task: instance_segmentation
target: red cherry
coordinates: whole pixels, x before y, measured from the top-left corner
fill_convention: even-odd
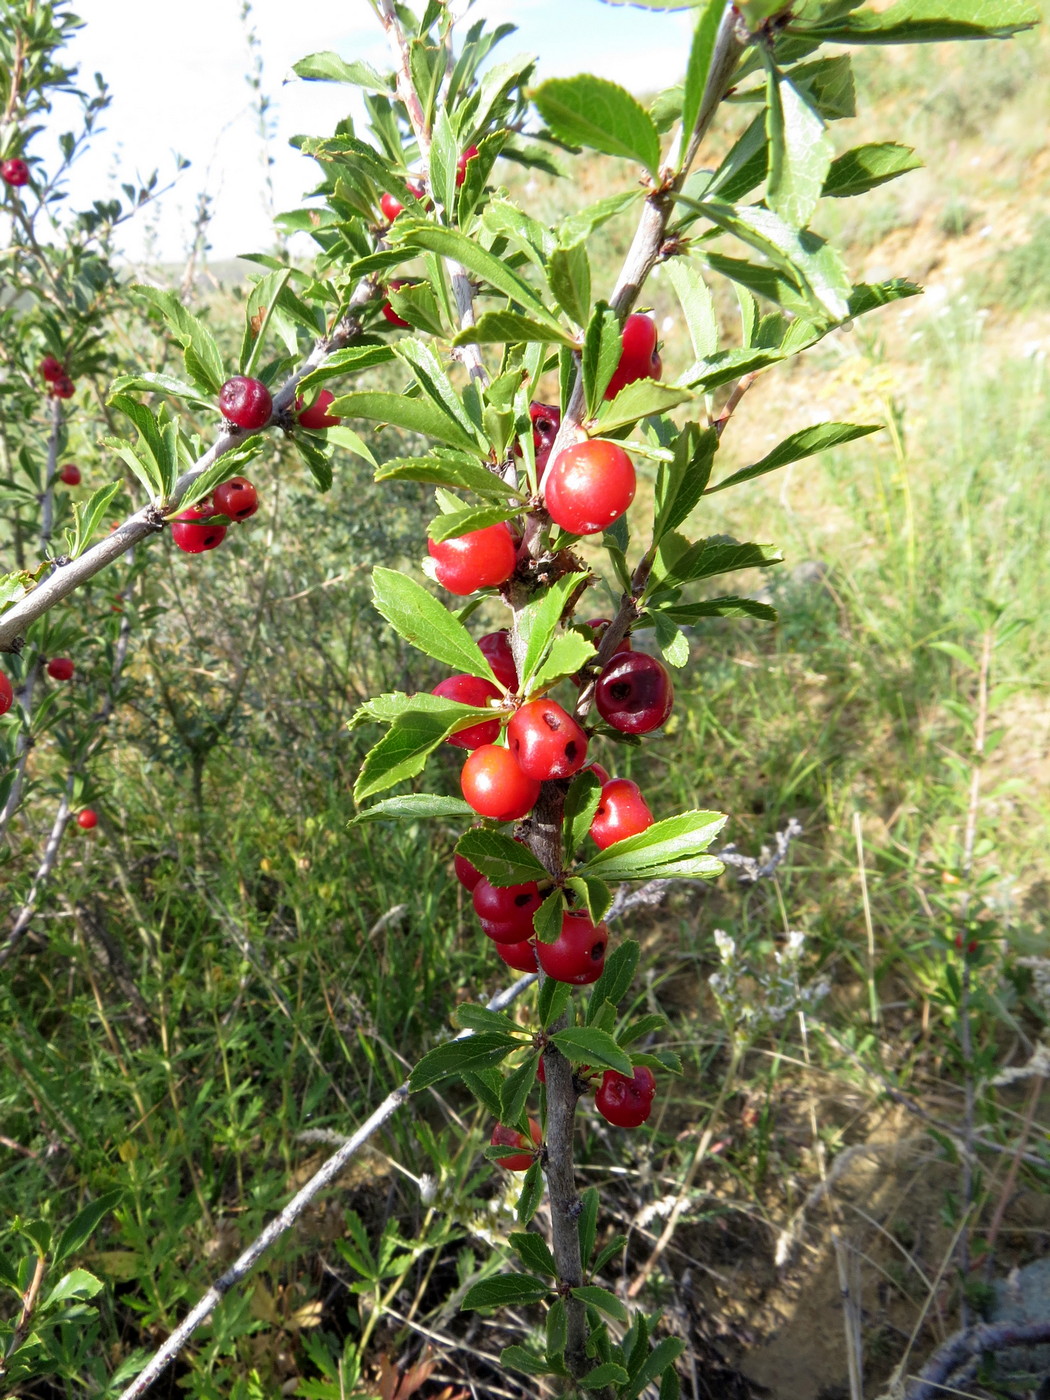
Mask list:
[[[595,925],[585,913],[566,913],[563,917],[562,928],[558,939],[549,945],[537,940],[537,954],[542,970],[555,980],[575,985],[586,985],[597,981],[603,970],[609,935],[605,922]]]
[[[588,742],[586,733],[558,704],[546,699],[538,699],[521,706],[511,718],[508,727],[508,746],[522,771],[528,776],[543,781],[564,778],[576,773],[585,763]]]
[[[314,403],[297,413],[298,421],[301,426],[309,430],[323,430],[341,423],[341,417],[328,414],[327,408],[334,400],[335,396],[331,390],[322,389]],[[300,411],[301,399],[296,398],[296,408]]]
[[[46,382],[52,383],[64,377],[66,373],[63,365],[55,357],[48,355],[43,358],[38,367],[40,373]]]
[[[193,554],[201,553],[218,547],[226,535],[227,527],[215,524],[202,524],[198,522],[209,520],[216,512],[211,503],[206,501],[186,509],[171,522],[171,533],[173,541],[181,551]]]
[[[578,1081],[588,1080],[596,1075],[599,1071],[593,1070],[588,1064],[582,1064],[574,1070],[574,1078]],[[546,1084],[545,1065],[544,1056],[540,1055],[538,1063],[536,1077],[540,1083]]]
[[[596,776],[600,784],[603,786],[610,781],[610,776],[608,772],[600,763],[594,762],[588,765],[581,771],[590,771]]]
[[[483,588],[502,584],[512,575],[516,565],[516,547],[514,538],[505,523],[500,523],[436,543],[428,539],[428,551],[436,562],[435,572],[438,582],[450,592],[462,596]]]
[[[219,407],[225,419],[234,425],[246,430],[263,428],[270,420],[273,408],[271,396],[265,385],[256,379],[238,375],[229,379],[222,385],[219,395]]]
[[[61,481],[68,486],[78,486],[81,482],[81,472],[75,464],[66,464],[58,474]]]
[[[457,169],[455,183],[457,188],[461,187],[465,180],[467,163],[472,159],[478,155],[478,147],[473,145],[466,148],[460,155],[457,162]]]
[[[28,165],[21,159],[16,158],[3,161],[0,165],[0,176],[9,186],[20,187],[24,186],[29,182],[30,174]]]
[[[53,381],[49,391],[51,396],[67,400],[75,395],[75,382],[64,372],[61,377]]]
[[[590,834],[599,848],[603,850],[621,840],[644,831],[653,824],[654,819],[637,784],[627,779],[616,779],[604,783],[601,791],[600,804],[591,825]]]
[[[63,681],[69,681],[73,677],[75,670],[73,661],[68,658],[54,658],[47,663],[47,672],[52,679]]]
[[[656,349],[657,343],[657,330],[654,320],[646,314],[632,314],[626,319],[621,336],[622,348],[619,363],[605,392],[606,400],[612,399],[627,385],[641,378],[659,379],[662,372],[662,364]]]
[[[971,940],[967,945],[967,954],[971,956],[977,953],[979,946],[978,940]]]
[[[667,670],[660,661],[644,653],[630,653],[614,656],[601,672],[595,687],[595,703],[603,719],[620,732],[635,734],[648,733],[662,726],[670,715],[674,698],[673,684]]]
[[[482,816],[506,822],[520,820],[532,809],[540,794],[540,783],[523,774],[512,754],[505,748],[490,744],[479,747],[466,760],[461,775],[461,789],[468,804]]]
[[[535,881],[502,888],[492,886],[484,876],[473,889],[473,906],[487,935],[496,943],[517,943],[530,938],[533,933],[533,917],[543,900]]]
[[[533,429],[533,441],[538,479],[541,479],[548,463],[549,457],[560,426],[561,413],[558,407],[533,401],[530,405],[530,417]],[[522,455],[516,442],[513,449],[516,455]]]
[[[617,1127],[636,1127],[647,1120],[650,1115],[655,1091],[655,1081],[651,1070],[644,1066],[636,1066],[632,1079],[614,1070],[606,1070],[600,1087],[595,1095],[595,1106],[605,1119]]]
[[[517,943],[495,942],[495,947],[497,952],[506,965],[518,971],[525,972],[537,972],[536,944],[534,939],[528,939]]]
[[[89,808],[85,808],[76,817],[77,824],[82,828],[86,830],[93,829],[97,824],[98,819],[95,811]]]
[[[244,477],[236,476],[219,485],[214,492],[214,511],[208,514],[220,513],[234,520],[244,520],[255,514],[259,505],[257,491],[253,484]]]
[[[6,714],[10,709],[13,703],[13,688],[9,679],[6,674],[0,671],[0,716]]]
[[[501,693],[495,685],[481,678],[463,674],[450,677],[433,688],[433,694],[477,708],[487,708],[490,700],[501,698]],[[472,750],[487,744],[493,744],[499,735],[500,723],[498,719],[489,722],[483,721],[452,734],[447,741],[453,746]]]
[[[478,638],[478,646],[487,660],[497,680],[513,694],[518,691],[519,681],[511,647],[510,634],[506,628]]]
[[[592,439],[572,445],[561,452],[549,468],[544,480],[545,503],[552,520],[562,529],[572,534],[583,535],[601,532],[624,514],[634,497],[636,486],[635,469],[626,451],[617,443],[600,439]]]
[[[457,879],[465,889],[471,893],[482,878],[481,872],[464,857],[457,853],[454,857],[454,871]]]
[[[403,210],[404,205],[399,201],[390,193],[384,193],[380,199],[380,207],[383,214],[387,221],[392,223]]]
[[[411,329],[410,323],[398,315],[387,300],[382,307],[382,315],[392,324],[400,328]],[[407,279],[394,279],[388,285],[393,290],[397,290],[408,284]]]
[[[500,1166],[513,1171],[526,1171],[537,1158],[524,1134],[502,1124],[497,1124],[490,1138],[490,1144],[495,1146],[530,1149],[516,1154],[508,1154],[498,1159]],[[532,1142],[538,1147],[543,1139],[538,1122],[530,1117],[529,1125]]]

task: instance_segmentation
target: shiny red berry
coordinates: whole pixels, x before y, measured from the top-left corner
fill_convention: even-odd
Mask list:
[[[403,210],[404,206],[396,197],[389,193],[384,193],[380,199],[380,207],[383,214],[387,221],[392,223]]]
[[[631,652],[614,656],[601,672],[595,687],[595,704],[602,718],[620,732],[635,734],[648,733],[662,726],[670,715],[674,699],[673,683],[667,670],[661,662],[645,653]]]
[[[600,763],[594,762],[588,765],[581,771],[588,771],[594,774],[602,786],[610,781],[610,776],[608,772]]]
[[[519,681],[511,647],[510,634],[506,628],[493,633],[484,635],[478,639],[478,646],[487,660],[497,680],[513,694],[518,691]]]
[[[257,379],[239,375],[231,378],[222,385],[219,395],[219,407],[225,419],[236,426],[246,430],[263,428],[270,420],[273,408],[271,396],[265,385]]]
[[[538,699],[521,706],[511,718],[508,727],[508,746],[524,774],[542,782],[571,776],[584,765],[587,751],[588,737],[579,725],[562,707],[547,699]]]
[[[67,681],[73,678],[75,670],[73,661],[68,658],[54,658],[47,663],[47,673],[53,679],[61,681]]]
[[[557,940],[549,945],[537,940],[537,953],[542,970],[555,980],[575,985],[586,985],[597,981],[603,970],[609,935],[606,923],[594,924],[585,913],[566,913],[563,917],[562,928]]]
[[[14,158],[0,162],[0,177],[9,185],[15,187],[22,187],[29,183],[30,176],[29,167],[22,159]]]
[[[538,480],[542,478],[549,461],[550,453],[560,427],[561,413],[558,407],[533,401],[530,405],[530,415],[533,431],[533,440]],[[514,452],[520,456],[520,451],[515,444]]]
[[[589,832],[600,850],[605,849],[619,841],[642,832],[654,823],[653,816],[637,784],[627,779],[615,779],[603,784],[599,805]]]
[[[298,412],[297,416],[300,427],[316,431],[339,425],[341,421],[340,417],[328,414],[327,408],[334,400],[335,396],[331,390],[322,389],[312,404]],[[296,399],[297,410],[301,403],[301,399]]]
[[[612,399],[627,385],[641,378],[659,379],[662,372],[662,365],[657,350],[657,330],[654,320],[648,315],[636,313],[629,316],[624,326],[621,339],[622,347],[620,360],[605,393],[605,399]]]
[[[400,328],[411,329],[410,323],[397,314],[393,309],[389,301],[386,301],[382,308],[382,315],[392,324]],[[396,279],[389,282],[389,287],[395,291],[408,284],[406,279]]]
[[[6,714],[10,709],[13,703],[13,688],[9,679],[6,674],[0,671],[0,716]]]
[[[438,582],[450,592],[462,596],[483,588],[502,584],[512,575],[516,565],[516,546],[514,538],[505,523],[500,523],[436,543],[428,539],[428,551],[435,561],[435,572]]]
[[[81,482],[81,474],[79,468],[74,464],[66,464],[58,474],[60,480],[65,484],[69,486],[78,486]]]
[[[245,520],[256,513],[259,504],[257,491],[253,484],[245,478],[239,476],[228,479],[214,490],[214,513],[219,513],[238,521]]]
[[[522,972],[537,972],[536,944],[535,939],[528,939],[517,943],[495,942],[496,951],[507,966]]]
[[[49,383],[53,383],[65,376],[65,369],[62,363],[52,356],[48,355],[43,358],[38,367],[41,376]]]
[[[478,147],[473,145],[466,148],[460,155],[457,162],[456,183],[457,188],[461,187],[465,180],[467,163],[472,159],[478,155]]]
[[[636,486],[635,470],[628,453],[617,443],[599,438],[577,443],[563,450],[550,466],[544,479],[544,495],[546,507],[554,523],[569,533],[583,535],[601,532],[624,514],[634,497]]]
[[[495,685],[481,678],[464,674],[450,677],[433,688],[433,694],[476,708],[487,708],[490,700],[501,699],[501,693]],[[456,747],[472,750],[486,744],[493,744],[499,735],[500,725],[498,718],[489,722],[485,721],[474,724],[451,735],[447,742]]]
[[[512,1171],[526,1171],[537,1157],[525,1135],[515,1129],[497,1123],[490,1138],[491,1145],[506,1148],[515,1148],[520,1150],[516,1153],[510,1153],[498,1159],[499,1165]],[[529,1125],[532,1144],[538,1147],[543,1139],[537,1120],[529,1118]]]
[[[655,1091],[655,1081],[651,1070],[644,1066],[636,1066],[633,1079],[613,1070],[605,1071],[601,1085],[595,1095],[595,1105],[604,1118],[613,1125],[627,1128],[639,1126],[649,1118]]]
[[[533,934],[533,917],[543,900],[535,881],[501,888],[493,886],[484,876],[473,889],[473,904],[484,931],[496,943],[516,943],[530,938]]]
[[[77,824],[82,828],[86,830],[93,829],[97,824],[98,819],[95,811],[89,808],[85,808],[76,817]]]
[[[464,857],[457,853],[454,857],[454,872],[458,881],[468,892],[472,892],[482,877],[481,872],[470,862]]]
[[[524,775],[509,750],[492,744],[479,747],[466,760],[461,775],[461,789],[468,804],[482,816],[505,822],[519,820],[530,812],[540,794],[541,783]]]
[[[65,400],[70,399],[75,393],[75,382],[64,372],[60,377],[53,381],[49,391],[52,396]]]
[[[208,551],[219,546],[227,534],[227,526],[201,523],[208,520],[217,512],[208,500],[186,509],[171,522],[171,533],[173,541],[181,551],[196,554]]]

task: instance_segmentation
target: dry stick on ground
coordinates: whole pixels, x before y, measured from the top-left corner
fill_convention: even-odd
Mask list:
[[[946,1396],[960,1393],[952,1382],[955,1373],[979,1360],[983,1352],[997,1352],[1010,1349],[1032,1347],[1050,1342],[1050,1319],[1043,1319],[1037,1322],[1020,1325],[1013,1323],[988,1323],[960,1330],[936,1351],[917,1376],[909,1382],[905,1393],[908,1400],[942,1400]]]

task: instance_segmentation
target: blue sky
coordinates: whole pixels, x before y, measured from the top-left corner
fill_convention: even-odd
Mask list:
[[[118,191],[119,184],[159,167],[163,181],[173,171],[175,150],[192,161],[175,189],[145,220],[136,220],[123,234],[124,250],[134,259],[149,251],[165,260],[183,259],[198,195],[203,190],[213,197],[212,259],[263,248],[269,245],[269,224],[262,198],[262,151],[246,79],[249,63],[240,0],[182,0],[165,7],[155,37],[147,30],[150,7],[137,0],[74,0],[74,8],[87,23],[69,49],[85,80],[100,70],[114,93],[104,132],[75,170],[69,195],[75,208]],[[349,90],[335,85],[303,82],[290,75],[291,65],[305,54],[327,49],[380,64],[386,61],[385,39],[365,0],[309,0],[292,7],[284,0],[253,0],[251,21],[258,35],[265,69],[264,88],[274,104],[277,131],[272,146],[277,209],[295,207],[314,179],[312,163],[286,144],[293,133],[327,134],[347,108]],[[650,90],[680,77],[687,45],[688,17],[587,0],[478,0],[470,16],[517,23],[520,31],[503,43],[503,56],[524,51],[538,55],[543,77],[593,71],[636,90]]]

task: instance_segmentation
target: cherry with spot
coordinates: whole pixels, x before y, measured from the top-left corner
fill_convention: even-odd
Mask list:
[[[669,673],[661,662],[645,653],[633,652],[614,656],[603,669],[596,682],[594,695],[596,708],[603,719],[614,729],[628,734],[645,734],[661,727],[670,715],[674,701],[674,688]]]
[[[521,706],[510,719],[507,732],[508,746],[523,773],[542,782],[569,777],[578,771],[585,764],[588,742],[587,735],[580,726],[562,707],[547,699],[538,699]]]
[[[550,944],[537,940],[537,955],[542,970],[554,980],[574,985],[588,985],[598,980],[604,968],[605,957],[609,936],[607,925],[603,922],[595,924],[585,912],[565,912],[559,937]]]
[[[330,427],[338,426],[342,421],[340,417],[328,413],[328,409],[336,397],[331,390],[322,389],[313,403],[304,408],[300,397],[296,399],[297,420],[300,426],[310,431],[323,431]]]
[[[628,453],[617,443],[602,439],[590,439],[565,448],[547,469],[543,486],[545,504],[552,521],[563,530],[577,536],[603,532],[624,514],[634,498],[636,487],[636,473]]]
[[[214,505],[214,513],[222,514],[234,521],[242,521],[249,518],[257,512],[259,505],[257,490],[249,480],[240,476],[235,476],[219,485],[213,493]]]
[[[640,1126],[650,1117],[656,1085],[652,1072],[647,1066],[636,1066],[632,1079],[614,1070],[605,1071],[601,1085],[595,1095],[595,1106],[605,1119],[615,1126],[631,1128]]]
[[[653,824],[654,818],[637,784],[627,779],[614,779],[604,783],[601,790],[600,803],[590,828],[590,835],[599,849],[604,850],[620,841],[644,831]]]
[[[513,1171],[527,1171],[536,1159],[536,1151],[542,1143],[542,1134],[538,1122],[530,1117],[529,1124],[531,1142],[519,1131],[503,1124],[497,1124],[490,1138],[490,1144],[495,1147],[517,1150],[502,1153],[496,1160],[500,1166]]]
[[[211,522],[216,510],[211,501],[207,499],[184,510],[171,521],[172,540],[181,551],[191,554],[199,554],[217,548],[223,541],[227,532],[227,526]]]
[[[224,418],[232,425],[246,431],[257,430],[267,425],[272,417],[273,407],[270,392],[260,380],[237,374],[222,384],[219,395],[219,406]]]
[[[482,678],[470,675],[462,674],[447,678],[434,687],[432,694],[475,708],[488,708],[491,701],[500,701],[503,695],[496,685]],[[473,750],[483,745],[495,743],[500,731],[500,720],[494,719],[490,721],[481,721],[450,735],[447,741],[451,746]]]

